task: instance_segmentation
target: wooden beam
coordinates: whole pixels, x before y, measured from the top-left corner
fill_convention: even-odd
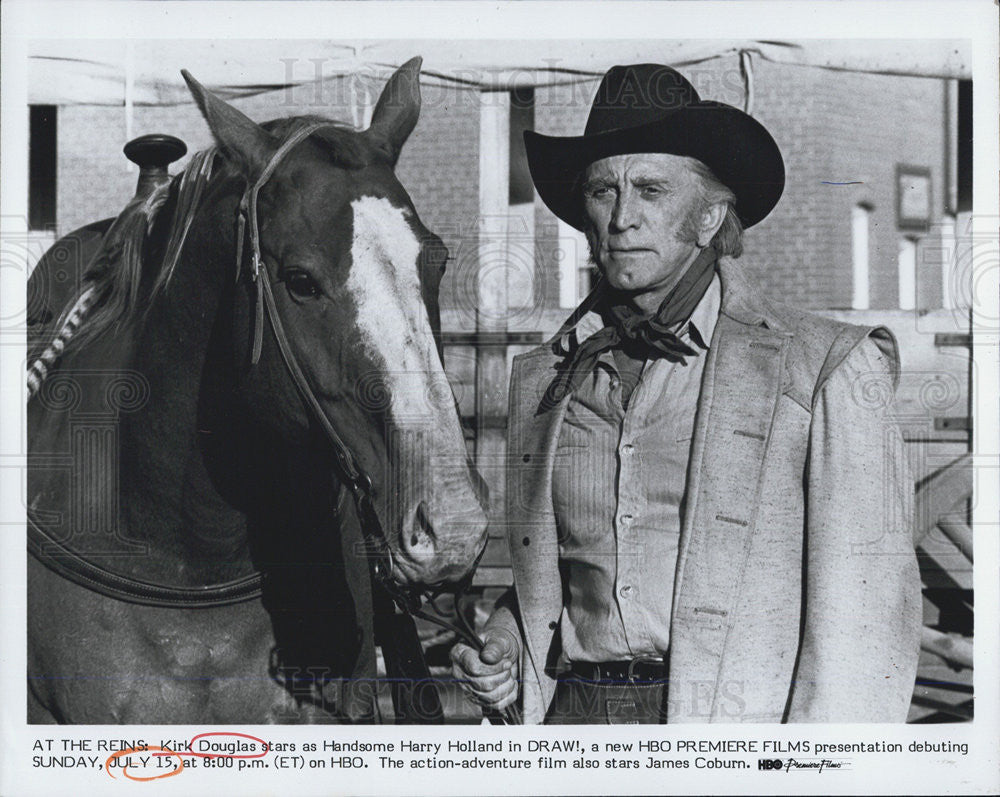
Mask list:
[[[959,549],[972,564],[973,561],[973,533],[971,528],[966,524],[960,521],[945,519],[940,519],[937,526]]]
[[[915,498],[914,543],[919,544],[930,530],[936,527],[940,517],[951,510],[962,500],[969,497],[972,491],[972,460],[971,453],[959,458],[928,478],[918,489]]]
[[[477,417],[469,416],[462,416],[461,421],[464,430],[470,430],[473,434],[472,439],[477,439],[475,436],[485,430],[497,430],[504,432],[507,426],[507,420],[506,416],[481,416]]]
[[[972,343],[972,335],[965,333],[935,333],[934,338],[934,345],[937,347],[962,347],[971,349]]]
[[[959,704],[951,704],[944,701],[924,696],[915,693],[912,700],[912,705],[921,709],[930,709],[936,713],[942,713],[959,719],[970,721],[974,719],[974,715],[972,707],[972,700],[965,700]],[[925,717],[927,712],[922,712]],[[908,720],[909,723],[914,720]]]
[[[953,431],[972,432],[972,420],[967,416],[957,416],[953,417],[934,417],[934,427],[935,431]]]
[[[440,335],[444,346],[456,346],[460,345],[481,347],[486,346],[538,345],[544,342],[543,332],[538,331],[483,331],[479,332],[444,332]]]
[[[968,668],[973,668],[973,645],[972,640],[955,634],[947,634],[931,628],[923,627],[921,635],[921,649],[937,655],[952,664]]]
[[[972,568],[962,554],[955,550],[950,554],[938,552],[932,553],[919,546],[917,550],[917,557],[918,563],[925,588],[973,590],[973,573]]]
[[[479,567],[476,572],[473,578],[472,586],[480,586],[487,587],[500,586],[505,587],[513,584],[513,575],[510,567]]]

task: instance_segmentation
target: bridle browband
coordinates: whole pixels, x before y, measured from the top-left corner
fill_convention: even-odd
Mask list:
[[[400,612],[423,619],[453,632],[457,638],[477,650],[481,650],[484,644],[468,625],[460,626],[425,611],[422,606],[425,596],[430,604],[446,590],[455,593],[456,599],[468,589],[485,547],[464,579],[449,588],[439,585],[423,588],[399,584],[392,577],[393,561],[391,548],[374,507],[372,480],[358,465],[352,453],[329,421],[296,358],[277,309],[266,266],[261,253],[257,206],[258,194],[291,150],[319,129],[337,125],[330,122],[317,122],[300,127],[282,143],[253,183],[248,183],[238,206],[236,249],[236,278],[238,282],[244,270],[244,246],[248,237],[250,246],[249,275],[255,291],[250,367],[256,367],[261,355],[265,319],[269,322],[282,359],[310,415],[318,423],[333,451],[339,478],[352,495],[373,579],[389,596]],[[151,606],[170,608],[213,608],[252,600],[262,596],[263,574],[257,572],[235,580],[205,587],[183,588],[170,587],[114,574],[76,556],[29,518],[29,550],[46,565],[78,584],[120,600]],[[517,708],[511,705],[502,719],[496,712],[486,712],[491,721],[519,722]],[[178,258],[190,223],[188,219],[176,245],[169,248],[172,258]],[[45,545],[58,553],[58,559],[40,555]],[[209,169],[201,168],[198,173],[207,181]]]

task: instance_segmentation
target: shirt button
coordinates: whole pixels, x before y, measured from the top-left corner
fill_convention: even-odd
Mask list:
[[[630,514],[624,514],[619,517],[620,524],[627,525],[633,520],[633,516]]]
[[[619,593],[621,597],[626,598],[630,597],[633,591],[633,587],[630,585],[625,585],[620,588]]]
[[[635,446],[630,443],[625,443],[622,448],[623,453],[629,454],[629,455],[633,454],[635,450]]]

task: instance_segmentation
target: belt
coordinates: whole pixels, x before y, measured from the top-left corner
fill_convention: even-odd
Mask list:
[[[571,663],[569,670],[559,674],[561,680],[584,680],[594,682],[621,683],[650,683],[667,681],[664,659],[648,656],[630,660],[594,663],[577,661]]]

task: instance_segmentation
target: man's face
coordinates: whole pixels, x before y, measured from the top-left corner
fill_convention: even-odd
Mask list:
[[[640,295],[651,294],[658,298],[664,297],[697,256],[698,219],[702,211],[699,177],[686,166],[682,158],[667,154],[654,153],[611,156],[591,164],[586,172],[583,189],[584,210],[588,223],[587,232],[594,260],[613,288]]]

